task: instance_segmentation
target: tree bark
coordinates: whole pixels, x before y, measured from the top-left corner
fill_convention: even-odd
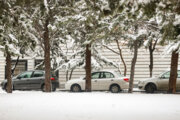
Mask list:
[[[6,50],[6,65],[7,79],[7,87],[6,85],[7,89],[7,93],[12,93],[12,79],[11,74],[12,76],[11,65],[11,56],[9,52],[9,51]]]
[[[150,63],[149,67],[150,77],[152,77],[153,67],[153,55],[152,42],[151,42],[149,46],[150,59]]]
[[[134,43],[134,54],[131,64],[131,70],[130,77],[129,88],[128,92],[131,93],[132,93],[134,84],[132,83],[134,83],[134,79],[135,67],[137,59],[138,51],[138,40],[135,40]]]
[[[12,70],[12,77],[14,74],[14,70],[15,72],[16,67],[18,64],[20,56],[18,56],[15,64]]]
[[[124,76],[126,76],[127,70],[126,64],[123,57],[121,48],[120,47],[117,39],[116,38],[117,47],[118,45],[119,54],[124,66]]]
[[[171,68],[169,82],[169,87],[168,92],[170,93],[174,93],[172,94],[176,93],[176,84],[177,76],[178,62],[179,52],[178,54],[176,49],[175,51],[172,52],[171,61]]]
[[[45,22],[44,28],[45,30],[43,35],[44,39],[44,44],[45,50],[44,55],[45,53],[44,57],[45,65],[45,92],[51,92],[51,83],[50,76],[51,72],[50,59],[50,47],[49,32],[48,26],[49,22],[49,18],[47,18]]]
[[[90,51],[91,46],[90,45],[86,45],[86,65],[85,69],[86,73],[86,78],[85,91],[87,92],[91,92],[91,49]]]

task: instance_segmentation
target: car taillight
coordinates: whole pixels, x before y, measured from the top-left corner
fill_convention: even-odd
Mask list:
[[[127,82],[129,82],[129,78],[124,78],[123,80]]]
[[[55,80],[56,79],[52,77],[51,80]]]

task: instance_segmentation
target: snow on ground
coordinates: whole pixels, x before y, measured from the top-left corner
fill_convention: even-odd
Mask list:
[[[86,92],[78,93],[74,93],[68,92],[58,91],[51,93],[44,93],[40,91],[14,91],[13,94],[8,94],[1,90],[0,91],[0,120],[180,120],[180,95],[178,94],[172,95],[174,94],[147,94],[139,92],[136,92],[132,94],[124,93],[113,94],[109,92],[98,92],[84,93]]]

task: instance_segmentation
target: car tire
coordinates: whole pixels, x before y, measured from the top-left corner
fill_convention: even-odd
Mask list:
[[[146,84],[145,91],[148,93],[154,93],[155,89],[156,91],[156,86],[153,84],[148,84],[147,86]]]
[[[7,93],[7,84],[4,85],[4,89]]]
[[[80,92],[81,91],[81,87],[77,84],[73,84],[75,85],[72,85],[71,90],[73,92]]]
[[[7,82],[4,86],[4,90],[7,92],[8,87],[7,89],[8,86],[7,85]],[[14,86],[12,84],[12,92],[14,90]]]
[[[52,91],[55,92],[56,90],[56,86],[52,84]]]
[[[110,90],[112,93],[116,93],[120,92],[120,86],[116,84],[112,85],[111,84]]]
[[[42,92],[45,92],[45,85],[44,83],[41,87]]]

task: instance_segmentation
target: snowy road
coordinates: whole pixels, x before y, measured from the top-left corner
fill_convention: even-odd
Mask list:
[[[8,94],[1,90],[0,91],[0,120],[180,120],[180,95],[160,94],[153,94],[135,93],[131,94],[125,93],[114,94],[105,92],[79,93],[59,92],[49,93],[45,93],[38,91],[16,91],[12,94]]]

